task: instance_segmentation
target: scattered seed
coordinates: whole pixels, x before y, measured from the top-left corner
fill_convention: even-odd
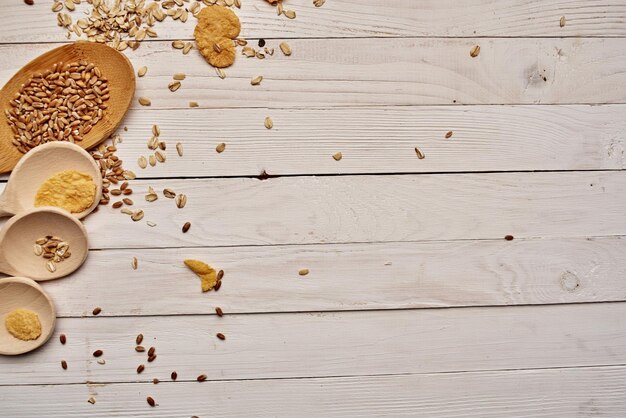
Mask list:
[[[251,85],[259,85],[263,79],[263,76],[255,76],[251,81]]]
[[[152,362],[156,359],[157,355],[155,354],[152,355],[148,357],[148,362]]]
[[[135,347],[135,351],[138,352],[145,352],[145,347],[141,346],[142,345],[138,345]]]
[[[131,206],[129,205],[133,205],[134,201],[133,203],[132,199],[128,198],[125,198],[121,201],[125,204]]]
[[[66,361],[64,360],[62,360],[61,363],[62,368],[66,371],[68,366]]]
[[[206,380],[207,379],[207,375],[203,374],[202,374],[198,376],[197,379],[198,382],[202,382]]]
[[[296,12],[292,10],[286,10],[282,13],[288,18],[291,19],[295,19],[296,17]]]
[[[174,49],[183,49],[185,45],[185,43],[184,42],[180,40],[175,40],[177,41],[173,41],[172,44],[171,44]]]
[[[264,47],[266,43],[266,41],[262,38],[258,40],[258,46],[260,47]]]
[[[154,399],[152,397],[148,396],[146,399],[148,404],[152,407],[155,407],[156,403]]]
[[[221,283],[223,282],[219,281],[218,281],[214,287],[213,289],[217,292],[221,287]]]
[[[60,334],[60,336],[59,336],[61,344],[66,344],[66,335],[64,334]]]
[[[138,100],[139,104],[140,104],[143,106],[151,106],[151,101],[147,97],[141,96]]]
[[[155,352],[155,347],[150,347],[150,349],[149,349],[147,354],[149,355],[147,356],[152,356]]]
[[[184,208],[186,204],[187,200],[187,199],[186,195],[181,193],[176,198],[176,206],[179,208]]]
[[[94,404],[96,403],[96,399],[92,397],[91,396],[88,400],[88,401],[90,404]]]
[[[174,370],[171,374],[171,380],[176,381],[177,379],[177,372],[175,371]]]
[[[133,270],[137,270],[138,266],[138,261],[137,257],[133,257],[131,264],[131,265],[133,269]]]
[[[149,162],[150,166],[155,166],[157,162],[155,157],[154,155],[150,155],[149,158]]]
[[[50,260],[46,263],[46,267],[49,272],[54,273],[56,270],[56,266],[54,262]]]
[[[507,235],[503,238],[505,238],[505,240],[510,241],[514,239],[515,238],[511,235]]]
[[[292,53],[292,51],[290,47],[286,42],[283,42],[278,45],[285,56],[290,56]]]
[[[217,68],[216,66],[215,70],[219,78],[224,79],[226,77],[226,73],[220,68]]]
[[[97,360],[97,363],[101,365],[102,365],[106,364],[106,360],[102,358],[101,358]]]
[[[100,307],[97,307],[93,309],[92,314],[95,316],[100,314],[102,310]]]
[[[142,343],[144,337],[143,334],[138,334],[136,338],[136,344],[139,345]]]
[[[332,155],[333,159],[337,160],[335,161],[340,161],[342,158],[342,153],[340,152],[338,152]]]
[[[24,0],[24,2],[25,4],[30,6],[34,5],[34,0]]]
[[[224,271],[223,270],[219,270],[216,277],[217,281],[221,281],[224,275]]]
[[[168,84],[168,86],[169,90],[173,92],[177,91],[181,86],[181,85],[180,81],[175,81]]]
[[[313,0],[313,3],[315,7],[319,7],[323,6],[326,0]]]
[[[221,340],[225,340],[226,339],[225,335],[221,333],[217,333],[216,336],[217,338]]]
[[[144,216],[144,214],[143,210],[139,210],[135,212],[132,212],[131,219],[136,222],[137,221],[141,220]]]
[[[221,153],[225,150],[226,144],[224,143],[219,143],[216,147],[216,151],[217,153]]]
[[[566,20],[565,16],[562,16],[560,19],[559,23],[560,27],[564,27],[566,24]]]
[[[183,54],[186,55],[187,55],[192,48],[193,47],[193,43],[191,42],[186,42],[183,48]]]
[[[148,68],[145,66],[141,66],[143,67],[140,67],[137,73],[138,75],[138,77],[143,77],[147,72]]]
[[[305,276],[309,274],[309,269],[305,268],[304,269],[300,269],[299,271],[299,275],[301,276]]]
[[[163,163],[166,161],[166,156],[160,149],[155,152],[155,157],[158,162]]]
[[[194,101],[190,101],[189,103],[189,107],[194,108],[199,106],[198,102]]]
[[[425,157],[424,153],[422,152],[420,148],[416,147],[415,148],[415,152],[419,160],[420,159],[424,159]]]
[[[122,213],[128,215],[133,215],[134,212],[127,208],[123,208],[119,211]]]
[[[216,307],[215,310],[216,314],[220,317],[224,316],[223,315],[223,312],[221,308],[220,307]]]
[[[99,357],[103,355],[103,351],[101,350],[97,350],[92,353],[94,357]]]
[[[190,229],[191,224],[190,222],[186,222],[183,226],[182,228],[182,232],[185,233]]]
[[[272,119],[268,116],[269,117],[265,117],[264,122],[264,126],[268,129],[272,129],[273,127],[273,123]]]
[[[475,46],[471,48],[470,52],[470,56],[472,57],[476,57],[479,55],[480,51],[480,47],[479,45],[475,45]]]
[[[453,132],[452,131],[448,131],[445,135],[445,138],[448,139],[452,137],[453,136]]]
[[[166,198],[170,198],[172,199],[176,197],[176,194],[172,189],[166,188],[163,190],[163,194]]]
[[[141,364],[137,367],[136,371],[138,375],[139,374],[143,372],[145,368],[146,367],[142,364]]]
[[[153,384],[158,384],[160,382],[158,378],[153,378]]]
[[[182,143],[178,142],[176,144],[176,149],[179,156],[182,157],[183,155],[183,147]]]

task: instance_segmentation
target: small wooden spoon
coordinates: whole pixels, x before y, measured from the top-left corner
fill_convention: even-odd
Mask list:
[[[88,252],[88,244],[87,233],[82,223],[66,211],[61,209],[50,207],[29,210],[8,220],[0,233],[0,272],[10,275],[29,277],[37,281],[41,281],[59,278],[67,275],[78,269],[86,259]],[[36,240],[48,235],[57,236],[69,244],[69,249],[71,256],[56,264],[56,272],[49,272],[45,263],[49,260],[34,254],[34,245]]]
[[[38,284],[31,279],[19,277],[0,278],[0,355],[16,355],[25,353],[33,350],[46,343],[51,336],[54,330],[56,322],[56,313],[54,305],[50,298]],[[18,339],[9,333],[4,323],[6,315],[10,312],[19,308],[28,309],[37,313],[41,324],[41,334],[36,340],[24,341]]]
[[[102,178],[99,167],[88,153],[77,145],[67,142],[51,142],[39,146],[26,153],[15,167],[10,176],[6,187],[0,198],[0,217],[14,215],[30,209],[34,208],[35,197],[36,193],[43,182],[56,173],[66,170],[76,170],[90,175],[96,185],[96,195],[93,203],[87,210],[72,214],[80,219],[92,212],[98,206],[102,191]]]
[[[61,62],[66,63],[85,60],[96,65],[108,80],[110,95],[108,102],[108,107],[104,113],[103,117],[83,139],[79,145],[85,149],[89,149],[108,138],[115,130],[128,110],[135,91],[135,77],[132,65],[124,55],[116,50],[103,44],[91,42],[74,42],[54,49],[43,54],[26,65],[15,74],[0,91],[0,107],[2,111],[0,115],[0,173],[8,172],[14,167],[22,155],[12,143],[13,135],[3,111],[10,108],[10,102],[23,84],[27,83],[33,74],[51,69],[54,64]]]

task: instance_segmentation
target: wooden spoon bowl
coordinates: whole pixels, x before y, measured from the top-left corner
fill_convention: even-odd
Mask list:
[[[102,178],[98,164],[87,152],[77,145],[67,142],[50,142],[36,147],[28,152],[18,163],[13,170],[4,191],[0,197],[0,217],[19,214],[26,210],[34,208],[35,196],[42,183],[55,174],[65,170],[76,170],[91,176],[96,186],[96,193],[94,201],[90,207],[83,211],[72,215],[80,219],[92,212],[98,206],[102,191]]]
[[[135,77],[132,65],[125,55],[110,47],[103,44],[88,42],[74,42],[54,49],[43,54],[26,65],[15,74],[0,91],[0,106],[2,110],[0,117],[0,174],[12,170],[22,155],[12,143],[13,134],[3,110],[10,110],[10,102],[23,84],[26,84],[33,74],[51,69],[54,64],[61,62],[67,63],[83,60],[95,64],[108,80],[110,96],[102,118],[83,138],[78,144],[85,149],[89,149],[108,138],[115,130],[122,120],[130,106],[135,90]]]
[[[0,271],[9,275],[29,277],[37,281],[42,281],[59,278],[70,274],[79,268],[84,262],[88,254],[88,244],[87,233],[82,223],[66,211],[61,209],[50,207],[43,207],[30,210],[9,219],[0,233]],[[69,249],[71,256],[56,264],[56,271],[52,272],[48,271],[45,258],[36,255],[33,248],[36,240],[48,235],[57,236],[69,244]]]
[[[0,355],[16,355],[25,353],[33,350],[39,347],[48,341],[54,330],[56,321],[56,313],[54,305],[50,298],[38,284],[31,279],[19,277],[0,278]],[[16,338],[8,332],[4,322],[7,314],[18,308],[28,309],[37,313],[41,324],[41,334],[36,340],[24,341]]]

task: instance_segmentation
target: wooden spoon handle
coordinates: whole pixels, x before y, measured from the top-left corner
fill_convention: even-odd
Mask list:
[[[8,200],[9,199],[5,188],[5,192],[3,192],[0,196],[0,217],[9,217],[15,215],[15,212],[13,208],[13,205],[10,204]]]

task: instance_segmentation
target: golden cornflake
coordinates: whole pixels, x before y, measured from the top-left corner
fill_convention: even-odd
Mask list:
[[[203,292],[206,292],[214,288],[218,282],[216,270],[207,264],[198,260],[188,259],[184,260],[184,264],[196,274],[201,280],[201,287]]]

